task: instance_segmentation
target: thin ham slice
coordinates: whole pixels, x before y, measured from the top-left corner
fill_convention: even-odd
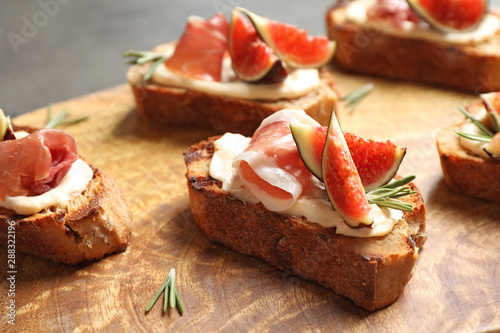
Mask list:
[[[71,166],[78,158],[75,141],[70,135],[60,130],[46,129],[42,129],[31,134],[21,139],[15,140],[9,140],[0,142],[0,200],[4,201],[6,195],[11,196],[32,196],[42,194],[55,187],[65,175]]]
[[[221,82],[222,62],[227,49],[229,30],[229,23],[223,14],[219,13],[207,20],[194,16],[189,17],[184,33],[178,42],[174,54],[170,58],[166,60],[165,65],[169,70],[195,79]]]
[[[295,202],[316,179],[305,166],[300,157],[289,126],[293,123],[306,123],[319,126],[319,124],[309,117],[301,110],[282,110],[265,119],[252,138],[248,147],[235,158],[233,165],[237,170],[242,185],[261,201],[266,208],[273,211],[282,211],[292,206]]]
[[[417,24],[421,22],[420,18],[413,11],[405,0],[378,0],[375,6],[371,8],[368,12],[368,19],[371,20],[386,19],[391,21],[395,27],[402,29],[405,22],[412,22]]]

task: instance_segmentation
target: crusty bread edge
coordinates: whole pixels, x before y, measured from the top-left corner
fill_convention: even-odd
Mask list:
[[[472,155],[468,153],[461,147],[458,134],[455,132],[461,128],[462,123],[454,125],[450,125],[442,129],[437,133],[436,142],[445,181],[453,191],[460,194],[493,202],[500,204],[500,161],[496,161]]]
[[[327,229],[301,218],[276,214],[265,209],[262,204],[249,204],[233,198],[227,193],[221,190],[220,183],[208,176],[209,162],[213,153],[214,137],[188,148],[184,154],[187,167],[187,180],[192,214],[201,231],[212,241],[221,243],[241,253],[260,258],[276,268],[287,271],[330,288],[353,301],[358,305],[372,311],[387,306],[396,300],[409,280],[420,249],[426,240],[425,227],[426,211],[420,191],[412,183],[411,188],[418,192],[409,198],[416,210],[412,213],[405,213],[404,218],[396,224],[395,229],[387,236],[368,239],[356,238],[337,235],[333,229]],[[392,236],[400,249],[393,253],[384,253],[384,249],[379,248],[380,244],[387,243]]]
[[[9,227],[14,228],[16,251],[34,255],[47,260],[69,264],[75,264],[87,260],[98,260],[111,253],[124,251],[128,247],[132,214],[120,189],[109,175],[101,170],[89,164],[94,172],[94,176],[83,193],[72,198],[67,209],[53,208],[28,216],[19,215],[11,210],[0,208],[0,245],[7,246],[9,238]],[[26,130],[31,132],[35,129],[28,127],[19,127],[15,130]]]
[[[477,94],[484,92],[500,90],[500,52],[496,55],[483,53],[474,46],[459,46],[450,44],[419,40],[392,36],[376,30],[373,26],[361,30],[357,25],[345,21],[341,13],[348,2],[340,0],[337,5],[327,9],[326,16],[327,34],[330,39],[337,41],[337,50],[332,60],[344,70],[360,74],[374,75],[393,79],[404,80],[463,90]],[[500,33],[494,39],[500,48]],[[498,13],[491,13],[498,16]]]

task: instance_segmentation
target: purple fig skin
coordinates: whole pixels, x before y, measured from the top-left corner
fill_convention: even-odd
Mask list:
[[[12,140],[16,138],[12,129],[9,117],[5,116],[1,108],[0,111],[0,141]]]
[[[496,160],[500,160],[500,151],[496,151],[485,147],[483,149],[489,157]]]
[[[0,141],[11,140],[15,140],[16,138],[13,132],[10,127],[8,127],[6,132],[2,140],[0,140]]]
[[[232,23],[229,38],[229,42],[228,46],[231,57],[233,69],[239,78],[247,83],[258,84],[269,84],[280,83],[284,81],[288,74],[281,61],[272,50],[259,36],[252,24],[244,15],[233,9],[232,16]]]
[[[253,24],[259,35],[264,41],[268,45],[273,49],[275,54],[284,62],[289,66],[295,68],[318,68],[330,62],[336,50],[336,42],[329,40],[327,47],[328,51],[323,58],[313,63],[305,63],[301,61],[294,60],[294,54],[289,53],[281,49],[276,45],[275,41],[269,32],[269,23],[271,20],[265,17],[260,16],[244,8],[238,7],[235,9],[237,10],[247,15],[247,16]]]
[[[277,59],[270,70],[269,71],[264,77],[257,81],[253,82],[249,82],[249,83],[256,84],[275,84],[280,83],[284,81],[288,75],[288,73],[283,64],[281,60]]]

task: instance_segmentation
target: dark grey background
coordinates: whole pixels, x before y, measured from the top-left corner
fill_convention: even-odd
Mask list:
[[[148,50],[158,44],[177,39],[182,33],[187,17],[193,14],[208,18],[220,10],[228,16],[231,8],[238,5],[270,18],[299,26],[314,35],[326,33],[325,13],[335,0],[168,0],[84,0],[0,0],[0,108],[12,117],[55,102],[76,97],[126,82],[125,75],[127,68],[123,63],[122,53],[129,49]],[[492,0],[492,5],[500,8],[500,0]]]

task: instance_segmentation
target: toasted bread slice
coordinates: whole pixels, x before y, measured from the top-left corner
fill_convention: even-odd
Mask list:
[[[377,28],[377,24],[368,24],[364,28],[348,21],[345,16],[347,1],[341,1],[336,5],[327,11],[326,20],[329,38],[336,41],[338,46],[333,61],[346,71],[362,74],[374,75],[394,79],[437,85],[476,93],[500,90],[500,32],[492,38],[484,42],[472,45],[456,45],[448,43],[423,40],[390,35]]]
[[[145,117],[154,122],[177,126],[208,129],[214,130],[221,133],[230,132],[251,135],[265,118],[278,110],[290,108],[297,109],[302,109],[322,125],[328,124],[329,117],[339,99],[334,78],[325,68],[320,69],[320,87],[300,98],[271,101],[234,98],[221,95],[212,95],[195,90],[159,85],[150,80],[146,82],[142,78],[150,67],[150,63],[142,66],[136,65],[132,66],[127,73],[127,78],[133,92],[139,112]],[[154,51],[163,51],[168,44],[161,44]]]
[[[107,174],[89,164],[95,173],[84,192],[73,197],[70,201],[67,208],[52,207],[30,216],[19,215],[15,211],[0,207],[0,245],[7,246],[15,236],[15,251],[31,254],[47,260],[69,264],[75,264],[87,260],[101,260],[105,255],[125,250],[129,242],[132,215],[120,190],[112,178]],[[23,130],[34,131],[30,128],[19,128],[15,130]]]
[[[192,146],[183,153],[187,168],[187,177],[192,214],[201,231],[212,241],[221,243],[241,253],[259,258],[280,269],[321,284],[350,299],[365,309],[374,310],[387,306],[396,300],[409,280],[419,252],[426,239],[425,228],[425,208],[421,194],[412,183],[411,188],[418,192],[405,199],[414,205],[414,212],[405,214],[388,235],[380,237],[366,238],[354,238],[336,234],[334,229],[329,229],[308,221],[304,218],[277,214],[266,209],[261,203],[253,204],[237,200],[221,188],[221,182],[209,177],[209,167],[213,153],[215,137]]]
[[[469,153],[461,147],[459,136],[456,132],[461,128],[463,122],[458,124],[445,127],[438,132],[436,140],[445,181],[452,190],[460,194],[486,200],[500,204],[500,161],[489,158],[479,157]],[[477,114],[477,109],[483,107],[482,102],[478,102],[468,107],[468,111],[473,114]]]

